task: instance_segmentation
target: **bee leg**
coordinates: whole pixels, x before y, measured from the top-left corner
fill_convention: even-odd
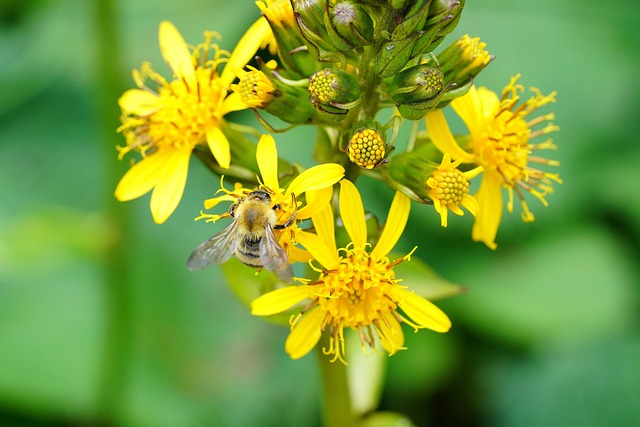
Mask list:
[[[297,211],[296,198],[294,193],[291,193],[292,199],[292,205],[294,208],[293,212],[284,224],[278,224],[274,225],[273,229],[283,229],[288,227],[292,225],[294,222],[296,218]],[[281,208],[279,204],[274,205],[274,209],[275,211],[276,207],[279,209]]]

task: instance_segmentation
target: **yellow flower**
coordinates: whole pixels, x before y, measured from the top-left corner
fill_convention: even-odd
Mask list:
[[[150,206],[155,223],[162,223],[172,214],[181,199],[186,181],[190,156],[196,145],[206,143],[221,167],[228,168],[230,164],[230,147],[224,132],[224,117],[227,113],[245,108],[236,96],[227,96],[229,86],[234,78],[234,70],[241,69],[257,50],[266,32],[271,30],[263,19],[250,28],[231,55],[210,42],[217,34],[206,32],[204,42],[193,48],[189,48],[175,26],[167,21],[161,23],[159,29],[159,40],[162,56],[173,72],[173,80],[167,80],[145,63],[140,70],[134,70],[134,80],[139,88],[126,91],[119,100],[122,113],[122,126],[118,129],[126,136],[127,145],[119,148],[121,158],[130,151],[139,151],[142,157],[122,178],[115,191],[116,198],[121,201],[132,200],[152,191]],[[148,87],[145,82],[148,78],[155,83],[157,88]],[[225,64],[223,71],[218,73],[221,64]]]
[[[400,285],[401,280],[395,277],[394,266],[405,260],[409,260],[411,254],[394,261],[389,260],[388,255],[403,232],[410,210],[410,199],[397,191],[391,206],[385,227],[376,246],[369,250],[363,204],[359,192],[350,181],[342,180],[339,203],[342,221],[352,241],[344,248],[337,249],[334,232],[334,217],[329,205],[311,218],[317,233],[299,232],[298,240],[323,268],[313,267],[320,275],[313,281],[298,279],[304,285],[286,287],[267,293],[252,302],[252,314],[264,316],[280,313],[307,299],[312,300],[300,315],[291,318],[291,332],[285,344],[285,350],[294,360],[303,357],[316,345],[325,329],[329,328],[330,338],[329,348],[324,349],[325,353],[344,361],[345,351],[344,328],[352,328],[358,331],[363,348],[374,348],[378,341],[389,355],[404,349],[404,336],[399,322],[405,322],[415,329],[426,328],[439,332],[447,332],[451,326],[450,320],[443,312],[429,301]]]
[[[284,223],[293,216],[298,220],[307,219],[329,204],[332,196],[332,186],[344,176],[344,169],[341,165],[330,163],[314,166],[304,171],[294,178],[286,189],[280,187],[278,175],[278,155],[275,141],[271,135],[266,134],[261,137],[257,147],[256,157],[261,177],[261,185],[270,190],[272,206],[278,205],[276,216],[276,222],[280,224]],[[306,251],[296,247],[296,236],[300,229],[295,221],[291,226],[284,229],[274,230],[279,242],[288,254],[292,262],[309,260],[309,256]],[[253,190],[236,185],[233,191],[226,190],[221,184],[220,192],[226,193],[220,196],[209,199],[204,202],[205,209],[211,209],[221,202],[228,201],[234,203]],[[219,215],[203,214],[196,219],[204,218],[210,223],[229,215],[224,213]],[[299,199],[303,193],[306,197],[306,204],[302,204]]]
[[[509,195],[507,206],[509,213],[513,210],[514,192],[522,205],[522,219],[526,222],[534,221],[534,217],[524,198],[524,192],[530,193],[547,206],[546,195],[553,192],[553,182],[561,183],[560,175],[541,170],[536,165],[558,166],[559,162],[546,159],[533,153],[538,150],[556,150],[556,146],[550,138],[540,143],[532,143],[534,138],[559,130],[552,122],[555,117],[553,113],[538,116],[533,118],[529,117],[536,110],[555,101],[556,91],[545,96],[536,88],[530,89],[535,94],[518,106],[523,86],[516,84],[517,74],[504,89],[500,100],[497,94],[483,87],[478,88],[472,87],[467,94],[452,101],[451,106],[464,122],[470,133],[469,145],[463,148],[455,140],[441,110],[435,110],[426,115],[426,123],[431,139],[439,150],[450,155],[452,159],[483,166],[484,172],[477,196],[478,210],[472,232],[473,240],[483,242],[492,249],[496,248],[495,239],[502,215],[503,203],[501,188],[506,188]]]
[[[465,173],[457,169],[462,160],[460,159],[453,163],[449,155],[444,153],[442,162],[431,174],[427,180],[428,194],[433,203],[436,210],[441,215],[441,226],[447,227],[448,210],[461,216],[465,213],[460,209],[460,205],[466,208],[471,214],[475,216],[478,209],[478,204],[475,198],[468,194],[469,186],[469,180],[481,173],[483,167],[478,167]]]

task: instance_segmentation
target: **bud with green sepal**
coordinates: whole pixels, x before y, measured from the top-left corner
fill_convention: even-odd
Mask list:
[[[424,27],[430,8],[430,0],[419,0],[409,6],[411,7],[405,12],[399,11],[393,20],[399,23],[392,29],[391,40],[402,40],[408,38],[415,30],[420,30]]]
[[[361,91],[354,76],[344,71],[330,68],[326,68],[315,73],[309,77],[308,84],[309,101],[318,112],[335,121],[342,120],[351,108],[357,106],[360,102]]]
[[[396,105],[401,116],[411,120],[418,120],[438,106],[444,96],[445,96],[456,87],[455,83],[445,84],[444,77],[436,62],[432,61],[411,67],[397,74],[396,76],[385,83],[389,91],[390,96]]]
[[[444,39],[450,33],[455,29],[460,19],[465,0],[434,0],[430,3],[428,16],[427,20],[422,28],[422,35],[413,46],[411,56],[415,57],[421,54],[432,52]]]
[[[336,47],[332,44],[326,29],[324,19],[327,0],[297,0],[293,3],[294,15],[300,31],[310,44],[323,51],[327,51],[331,52],[336,51]]]
[[[325,15],[325,23],[328,35],[337,49],[343,51],[371,44],[373,40],[374,30],[374,25],[371,18],[360,4],[347,0],[337,2],[331,7],[327,1],[327,9]]]

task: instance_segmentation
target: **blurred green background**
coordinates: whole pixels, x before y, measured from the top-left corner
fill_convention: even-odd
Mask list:
[[[314,354],[292,362],[282,349],[287,331],[251,316],[224,284],[217,269],[191,273],[183,265],[189,252],[217,229],[193,219],[219,183],[194,160],[185,196],[175,214],[162,226],[152,224],[147,197],[119,205],[111,195],[128,162],[117,162],[115,146],[125,141],[114,132],[118,125],[117,96],[133,84],[129,71],[147,59],[166,74],[157,43],[158,22],[172,20],[190,43],[200,42],[203,30],[215,30],[223,34],[222,47],[229,49],[259,14],[252,1],[184,0],[179,2],[86,0],[0,0],[0,391],[0,426],[321,426],[320,380]],[[555,135],[564,183],[549,198],[550,208],[530,202],[538,221],[523,225],[516,214],[507,216],[500,230],[496,253],[470,241],[471,216],[451,218],[448,229],[440,229],[438,215],[428,206],[414,207],[400,252],[419,244],[417,255],[448,280],[468,286],[468,293],[439,303],[455,324],[449,334],[406,332],[409,350],[391,357],[380,409],[405,413],[419,426],[452,425],[485,426],[640,426],[640,182],[638,126],[640,91],[640,11],[630,1],[469,0],[452,39],[465,33],[482,38],[497,58],[475,81],[498,92],[518,72],[525,87],[537,86],[545,93],[558,90],[558,103],[552,107],[562,131]],[[307,128],[277,138],[282,156],[308,163],[314,134]],[[379,184],[362,179],[366,207],[384,214],[393,195]]]

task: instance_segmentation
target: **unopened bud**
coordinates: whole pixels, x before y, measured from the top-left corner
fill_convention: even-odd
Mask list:
[[[324,19],[327,0],[297,0],[293,2],[294,14],[300,30],[304,37],[313,45],[322,50],[331,52],[336,50],[332,43],[327,32]]]
[[[328,9],[328,13],[325,17],[325,22],[327,31],[336,49],[344,51],[370,44],[373,40],[374,26],[372,19],[361,5],[352,1],[346,0],[336,2],[333,6]]]
[[[310,76],[308,86],[309,100],[315,109],[322,113],[327,113],[335,120],[341,120],[351,107],[352,108],[359,104],[361,91],[357,84],[355,77],[341,70],[327,68],[317,72]]]
[[[434,0],[430,3],[428,17],[422,30],[423,34],[413,47],[412,57],[425,53],[431,52],[443,41],[445,37],[455,29],[460,19],[465,0]]]
[[[390,91],[390,95],[397,104],[404,104],[428,101],[436,97],[444,88],[444,76],[438,67],[425,63],[407,69],[397,74],[388,85]]]

